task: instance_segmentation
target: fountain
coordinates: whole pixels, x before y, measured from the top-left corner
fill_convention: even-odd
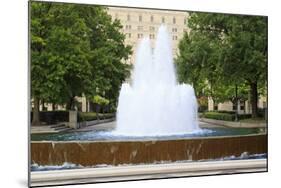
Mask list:
[[[78,132],[70,132],[61,134],[47,135],[41,135],[36,139],[32,137],[31,148],[31,162],[37,165],[55,165],[64,166],[65,163],[77,166],[89,167],[108,166],[171,163],[186,162],[204,160],[219,160],[227,158],[235,158],[246,155],[249,156],[258,154],[267,155],[267,134],[258,132],[254,129],[222,128],[200,129],[198,125],[197,114],[197,104],[193,89],[190,85],[177,83],[176,79],[169,36],[164,25],[159,28],[155,49],[152,54],[149,38],[145,38],[141,41],[137,52],[136,61],[132,77],[132,84],[124,83],[121,89],[117,112],[117,125],[115,130]],[[266,166],[265,160],[263,160],[264,166]]]
[[[149,38],[144,38],[140,43],[137,51],[136,60],[133,73],[132,85],[125,83],[122,85],[120,93],[117,111],[117,126],[114,134],[134,136],[153,136],[174,135],[183,134],[199,130],[197,118],[197,103],[193,88],[189,85],[185,84],[178,84],[176,80],[170,40],[166,27],[162,25],[159,29],[154,52],[152,53]]]

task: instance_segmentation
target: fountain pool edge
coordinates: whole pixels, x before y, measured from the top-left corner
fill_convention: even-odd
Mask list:
[[[168,140],[118,141],[42,141],[31,141],[31,162],[40,165],[60,165],[67,162],[84,166],[93,166],[101,164],[113,165],[128,164],[152,164],[161,161],[172,161],[170,162],[185,160],[198,160],[222,158],[229,156],[239,156],[243,153],[254,154],[267,153],[267,134],[255,134],[257,135],[238,136],[208,137]]]

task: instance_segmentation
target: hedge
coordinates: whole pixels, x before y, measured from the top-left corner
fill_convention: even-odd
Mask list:
[[[215,112],[207,112],[203,114],[202,113],[201,117],[206,118],[219,120],[228,121],[235,121],[235,114]],[[238,114],[238,118],[239,120],[244,119],[246,119],[251,118],[251,114]]]
[[[54,124],[58,122],[68,122],[69,120],[69,112],[67,111],[40,111],[39,116],[41,122],[46,122],[48,124]],[[31,122],[33,118],[33,112],[31,112]]]
[[[208,111],[209,114],[209,112],[216,113],[222,113],[231,114],[235,114],[235,111],[231,111],[221,110],[217,111],[213,110],[215,111]]]
[[[79,112],[78,115],[78,122],[89,121],[97,120],[98,119],[96,113],[94,112]],[[99,118],[102,119],[109,119],[115,117],[115,114],[113,113],[107,113],[103,114],[99,114]]]
[[[49,125],[58,123],[59,122],[68,122],[69,120],[69,111],[40,111],[39,115],[41,123],[42,122],[44,122]],[[96,113],[92,112],[78,112],[78,122],[87,121],[97,120],[97,118]],[[116,115],[113,113],[107,113],[105,114],[99,114],[100,119],[107,119],[112,118]],[[31,121],[32,123],[33,116],[33,112],[31,112]]]

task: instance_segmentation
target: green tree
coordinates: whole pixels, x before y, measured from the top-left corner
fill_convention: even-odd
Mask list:
[[[92,97],[92,102],[96,104],[96,113],[97,119],[101,119],[99,117],[100,107],[104,108],[104,106],[109,104],[110,101],[109,100],[105,98],[100,96],[101,95],[94,95],[96,96]]]
[[[121,84],[129,74],[129,67],[122,63],[128,56],[131,52],[130,46],[124,46],[125,35],[120,32],[122,26],[118,20],[113,21],[107,13],[105,8],[100,6],[67,4],[44,2],[31,2],[31,92],[34,103],[33,118],[33,124],[39,124],[39,106],[40,100],[46,102],[61,104],[67,104],[67,109],[73,109],[75,105],[75,97],[84,95],[89,97],[101,93],[104,95],[109,95],[108,93],[112,92],[118,93],[111,96],[115,102],[118,94],[119,88]]]
[[[179,74],[188,79],[193,79],[192,83],[196,81],[193,77],[199,77],[199,83],[207,80],[208,86],[204,88],[215,100],[224,98],[226,95],[233,96],[226,92],[221,91],[223,90],[228,91],[228,87],[241,88],[246,82],[251,92],[252,114],[253,118],[257,116],[258,86],[265,87],[266,83],[267,71],[267,20],[265,17],[253,16],[231,15],[208,13],[191,13],[188,24],[188,26],[191,30],[189,34],[186,34],[180,44],[180,55],[177,61],[179,63],[178,68]],[[234,103],[237,104],[238,97],[235,97]],[[235,91],[239,89],[231,89],[229,91]],[[188,74],[183,74],[188,69]]]

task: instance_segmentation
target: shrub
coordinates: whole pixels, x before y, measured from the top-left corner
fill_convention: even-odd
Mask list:
[[[267,113],[266,110],[266,108],[258,108],[258,117],[263,118],[265,118],[265,113]]]
[[[67,111],[40,111],[39,115],[41,123],[42,122],[46,122],[48,124],[54,124],[58,122],[68,122],[69,120],[69,112]],[[33,118],[33,112],[31,112],[31,122]]]
[[[214,112],[207,112],[203,114],[203,117],[206,118],[214,119],[219,120],[230,121],[234,121],[235,118],[236,117],[231,114],[224,113]]]
[[[221,113],[231,114],[235,114],[235,111],[228,111],[224,110],[220,110],[218,111],[208,111],[208,112]]]
[[[79,113],[78,114],[78,122],[89,121],[97,120],[98,118],[97,119],[97,114],[94,112],[81,112]],[[107,113],[105,114],[99,114],[99,117],[102,119],[109,119],[114,117],[116,115],[112,113]]]
[[[219,120],[228,121],[235,121],[235,113],[229,113],[213,112],[207,112],[201,115],[203,116],[201,117],[206,118]],[[239,120],[243,119],[247,119],[251,118],[251,114],[238,114],[238,118]]]
[[[252,118],[250,117],[253,115],[249,114],[240,114],[238,115],[239,119],[239,120],[246,119]]]

